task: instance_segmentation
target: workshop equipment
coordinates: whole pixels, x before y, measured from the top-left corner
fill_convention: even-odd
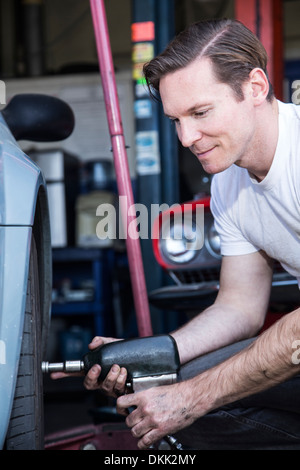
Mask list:
[[[99,379],[103,381],[113,364],[117,364],[127,369],[127,377],[126,392],[138,392],[152,387],[172,384],[176,382],[180,363],[176,342],[170,335],[157,335],[155,336],[129,339],[111,342],[103,345],[85,354],[81,360],[56,363],[42,362],[42,369],[44,373],[59,372],[82,372],[87,373],[90,368],[95,364],[101,365],[101,373]],[[182,447],[173,436],[165,436],[164,439],[172,449],[182,450]]]
[[[121,203],[120,208],[124,225],[124,232],[126,235],[126,244],[129,268],[139,336],[148,336],[152,335],[152,329],[149,305],[140,245],[140,241],[138,237],[131,237],[128,231],[129,225],[136,219],[136,215],[129,215],[127,209],[129,207],[134,207],[134,200],[129,170],[127,154],[118,96],[107,22],[104,0],[90,0],[91,10],[94,28],[101,77],[109,130],[111,140],[116,178],[119,197],[126,196],[126,208]]]

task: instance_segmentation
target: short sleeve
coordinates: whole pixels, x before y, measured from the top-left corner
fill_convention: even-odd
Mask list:
[[[246,239],[239,228],[238,217],[238,201],[237,192],[232,185],[224,184],[222,174],[219,174],[214,176],[211,187],[211,201],[210,206],[214,219],[215,228],[220,237],[221,247],[221,255],[226,256],[241,255],[253,253],[259,250],[259,249]]]

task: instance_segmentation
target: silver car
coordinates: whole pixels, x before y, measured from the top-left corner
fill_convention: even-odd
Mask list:
[[[59,99],[46,95],[26,94],[14,96],[0,114],[0,449],[16,450],[43,449],[43,391],[41,371],[41,362],[45,352],[51,307],[52,265],[49,214],[48,210],[47,191],[44,178],[39,167],[24,154],[17,142],[19,140],[46,141],[57,141],[68,137],[74,128],[74,116],[70,107]]]

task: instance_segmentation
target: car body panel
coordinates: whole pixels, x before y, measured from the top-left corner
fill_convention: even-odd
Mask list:
[[[192,265],[196,269],[206,266],[220,266],[221,262],[221,256],[212,255],[206,242],[207,240],[207,234],[214,223],[212,215],[210,211],[210,197],[206,197],[201,199],[171,206],[169,210],[162,212],[154,221],[152,231],[152,242],[154,255],[158,263],[166,270],[170,272],[178,272],[187,269],[191,270]],[[161,242],[162,240],[162,223],[163,219],[169,220],[172,213],[179,213],[180,217],[176,220],[184,224],[188,224],[189,222],[187,215],[195,214],[200,208],[203,208],[204,214],[204,226],[202,227],[204,238],[204,246],[201,245],[197,250],[196,256],[190,261],[185,263],[183,262],[177,263],[169,259],[164,255]]]
[[[0,367],[0,448],[2,448],[6,434],[13,401],[21,347],[26,299],[27,282],[29,263],[30,244],[32,231],[32,227],[0,227],[0,275],[1,279],[0,290],[0,342],[1,346]]]
[[[210,207],[210,197],[206,196],[188,203],[181,204],[176,210],[183,213],[187,212],[194,213],[199,204],[204,206],[204,244],[194,255],[189,262],[177,262],[169,256],[163,248],[162,229],[162,219],[168,216],[168,211],[159,215],[154,222],[152,242],[154,255],[158,263],[171,277],[175,285],[169,285],[155,290],[149,293],[149,302],[160,309],[179,310],[189,312],[198,312],[212,304],[217,295],[219,287],[219,278],[222,258],[218,250],[214,249],[214,222]],[[297,280],[282,268],[279,264],[275,261],[270,302],[274,304],[299,303],[299,290]],[[180,220],[184,221],[184,215]]]
[[[19,360],[24,320],[31,240],[39,194],[44,194],[42,205],[46,223],[48,223],[46,189],[44,178],[38,166],[29,159],[20,148],[6,125],[4,118],[0,115],[0,449],[3,446],[10,418],[10,414],[14,396]],[[43,324],[50,320],[50,286],[43,294],[49,297],[44,303],[45,307]],[[49,286],[51,270],[46,276]]]
[[[17,143],[7,127],[4,119],[0,114],[0,225],[8,226],[15,225],[32,226],[34,218],[37,192],[40,185],[45,185],[44,179],[42,173],[35,163],[26,156]]]

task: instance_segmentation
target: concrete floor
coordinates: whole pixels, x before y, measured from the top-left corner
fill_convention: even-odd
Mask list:
[[[53,381],[49,377],[45,377],[44,382],[44,419],[45,435],[88,424],[97,424],[104,421],[123,421],[123,418],[115,413],[114,400],[103,396],[97,391],[89,391],[85,390],[82,384],[83,378],[68,378],[57,381]]]

